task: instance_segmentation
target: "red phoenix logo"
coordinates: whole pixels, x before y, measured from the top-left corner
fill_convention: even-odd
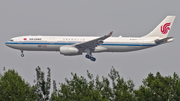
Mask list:
[[[167,23],[161,26],[161,30],[162,34],[166,34],[168,31],[169,30],[171,29],[167,26],[170,26],[171,23]]]

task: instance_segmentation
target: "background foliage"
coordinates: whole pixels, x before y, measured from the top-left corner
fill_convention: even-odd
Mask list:
[[[45,74],[39,66],[35,69],[36,73],[36,80],[34,80],[34,85],[30,86],[30,84],[25,81],[14,69],[12,70],[5,71],[3,75],[0,74],[0,101],[49,101],[47,100],[56,101],[179,101],[180,97],[180,79],[177,73],[174,73],[173,76],[163,76],[158,72],[154,76],[151,72],[142,82],[144,83],[138,89],[134,89],[134,84],[132,80],[125,81],[113,67],[110,70],[108,77],[102,77],[100,82],[99,75],[95,76],[87,71],[87,78],[83,77],[84,76],[79,76],[75,73],[71,73],[72,77],[71,79],[65,78],[65,83],[59,83],[60,86],[58,90],[55,79],[53,82],[53,89],[50,97],[51,81],[51,69],[47,67],[48,73],[45,80]]]

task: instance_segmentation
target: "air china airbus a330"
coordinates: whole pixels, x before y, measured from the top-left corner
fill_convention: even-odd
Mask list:
[[[125,52],[138,50],[156,46],[173,41],[173,37],[167,37],[172,25],[175,18],[175,16],[167,16],[155,29],[148,34],[142,37],[109,37],[112,35],[112,31],[108,34],[101,37],[95,37],[65,36],[22,36],[9,39],[11,40],[4,43],[9,47],[20,50],[22,54],[21,53],[22,58],[24,56],[23,51],[60,51],[60,53],[66,56],[81,55],[82,53],[86,53],[85,57],[91,60],[92,61],[96,61],[96,57],[95,59],[92,55],[92,53],[107,52]]]

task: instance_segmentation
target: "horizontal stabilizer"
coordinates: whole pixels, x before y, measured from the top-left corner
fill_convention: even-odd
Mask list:
[[[173,37],[168,37],[160,40],[159,39],[155,40],[156,45],[157,44],[161,44],[169,42],[172,42],[173,41]]]

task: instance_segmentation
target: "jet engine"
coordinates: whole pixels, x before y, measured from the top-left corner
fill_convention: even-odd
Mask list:
[[[78,51],[80,50],[75,47],[71,46],[61,46],[60,48],[60,52],[61,54],[69,56],[74,55],[80,55],[83,54]]]

